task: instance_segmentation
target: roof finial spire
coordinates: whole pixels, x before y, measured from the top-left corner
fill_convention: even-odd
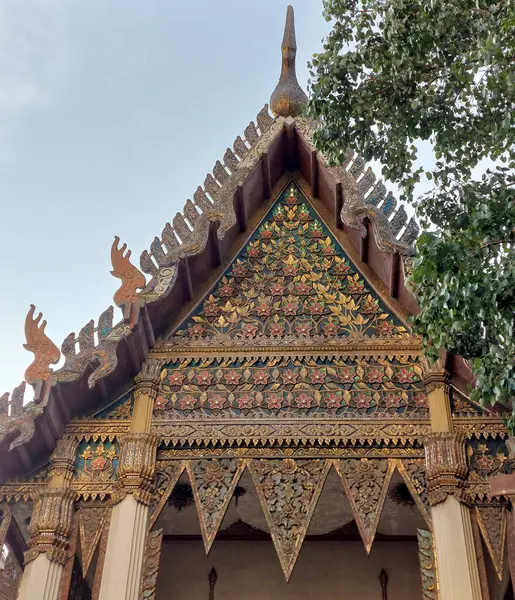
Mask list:
[[[281,48],[282,54],[282,66],[280,79],[271,97],[270,103],[272,110],[276,116],[294,117],[300,114],[303,106],[307,103],[308,98],[298,83],[295,70],[296,43],[293,6],[289,5],[287,8],[286,21],[283,40]]]

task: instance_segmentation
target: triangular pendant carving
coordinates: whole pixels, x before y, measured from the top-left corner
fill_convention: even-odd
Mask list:
[[[367,553],[370,553],[392,475],[396,465],[394,460],[382,459],[364,459],[345,459],[335,461],[335,465],[340,476],[351,507]]]
[[[87,573],[106,522],[110,508],[103,506],[93,506],[89,507],[82,505],[79,511],[79,525],[82,571],[84,578]]]
[[[499,579],[502,579],[504,560],[504,554],[506,535],[506,511],[504,506],[500,505],[495,506],[476,506],[475,511],[479,527],[495,569]]]
[[[249,461],[249,466],[256,488],[286,580],[289,580],[295,564],[330,467],[330,461],[315,459],[257,459]]]
[[[398,319],[391,314],[381,300],[360,274],[341,246],[315,212],[296,184],[292,181],[279,197],[248,242],[195,312],[182,324],[169,341],[180,345],[245,344],[287,344],[301,345],[338,339],[346,341],[379,337],[383,339],[405,337],[409,335]]]
[[[235,459],[207,459],[187,462],[187,469],[196,502],[204,545],[207,554],[210,550],[224,516],[233,496],[234,492],[245,466],[243,461]]]
[[[148,528],[150,530],[154,525],[167,502],[185,467],[184,461],[164,461],[164,464],[160,464],[158,460],[156,467],[156,478],[152,500],[150,508],[150,516]]]
[[[425,459],[409,459],[403,460],[399,459],[397,463],[397,467],[416,504],[428,526],[431,527],[430,509],[426,474],[425,463]]]

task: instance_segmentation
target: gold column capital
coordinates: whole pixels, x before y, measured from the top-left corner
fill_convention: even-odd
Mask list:
[[[73,477],[75,466],[75,458],[78,442],[75,436],[65,436],[58,440],[58,441],[50,460],[49,476],[50,480],[49,485],[54,488],[63,487],[68,487]]]
[[[119,501],[128,494],[133,495],[136,500],[145,505],[150,505],[152,494],[152,488],[158,439],[155,434],[145,433],[129,433],[120,438],[120,454],[117,472],[119,493],[115,499]]]
[[[25,562],[27,563],[35,559],[40,554],[45,553],[49,560],[64,565],[66,561],[74,509],[75,493],[69,488],[53,488],[49,487],[36,493],[33,512],[29,528],[30,538],[28,544],[29,548],[25,553]]]
[[[432,506],[443,503],[450,494],[460,501],[464,500],[464,481],[468,472],[465,448],[466,435],[461,432],[432,432],[426,436],[424,442],[427,478],[429,490],[429,501]]]
[[[164,359],[148,358],[142,365],[141,370],[134,379],[135,383],[135,388],[136,394],[144,393],[148,394],[153,401],[156,399],[159,389],[161,369],[165,363]]]
[[[445,365],[444,357],[439,357],[436,361],[432,361],[425,356],[421,356],[421,364],[424,384],[428,393],[430,393],[438,388],[447,388],[450,383],[450,374]]]

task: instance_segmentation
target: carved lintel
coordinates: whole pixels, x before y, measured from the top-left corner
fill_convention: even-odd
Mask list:
[[[75,436],[64,436],[63,438],[59,439],[50,460],[49,477],[61,477],[63,482],[70,482],[73,477],[75,469],[75,455],[78,442]]]
[[[117,471],[119,492],[118,500],[122,499],[126,494],[132,494],[139,502],[150,506],[152,498],[152,483],[155,470],[155,463],[158,439],[156,435],[147,433],[133,433],[124,435],[120,440],[120,457]]]
[[[424,442],[426,461],[426,467],[429,491],[429,501],[432,506],[444,502],[448,495],[452,495],[462,502],[464,495],[464,485],[468,470],[465,451],[465,444],[466,436],[461,432],[432,432],[426,436]]]
[[[135,388],[136,394],[141,393],[147,393],[154,402],[157,397],[160,383],[160,376],[161,370],[166,361],[162,359],[148,358],[142,365],[141,370],[135,378],[136,390]]]
[[[29,529],[30,537],[28,544],[29,548],[25,553],[25,564],[35,559],[40,553],[45,553],[49,560],[64,565],[66,561],[70,535],[72,528],[72,521],[74,506],[75,492],[69,488],[47,488],[37,493]]]

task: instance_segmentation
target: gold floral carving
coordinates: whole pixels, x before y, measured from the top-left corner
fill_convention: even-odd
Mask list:
[[[128,245],[124,244],[118,249],[119,237],[115,235],[115,239],[112,245],[111,252],[111,260],[113,268],[112,275],[122,280],[121,286],[115,294],[113,299],[115,304],[120,307],[124,307],[135,303],[138,295],[137,290],[144,288],[146,284],[146,280],[144,276],[130,261],[131,251],[129,250],[125,253]]]
[[[157,438],[155,435],[146,433],[134,433],[128,434],[120,438],[120,455],[117,472],[119,488],[121,492],[120,498],[127,493],[131,494],[140,502],[147,505],[151,505],[152,495],[152,485],[155,469],[155,463],[157,444]]]
[[[256,488],[286,580],[289,580],[294,567],[331,464],[329,461],[312,459],[308,460],[285,459],[281,460],[257,460],[248,461],[249,466]]]
[[[429,501],[432,506],[444,502],[448,495],[452,495],[461,501],[464,495],[465,480],[468,470],[465,449],[465,441],[466,437],[463,433],[449,432],[434,432],[427,435],[424,443],[426,460],[426,466],[429,491]]]
[[[437,571],[435,551],[434,546],[433,535],[429,531],[418,529],[417,534],[419,553],[420,568],[422,581],[422,586],[423,600],[439,600],[439,591]]]
[[[107,506],[97,505],[90,506],[83,504],[78,512],[80,538],[82,571],[83,577],[86,577],[89,568],[106,522],[110,510]]]
[[[415,502],[427,524],[431,529],[431,523],[429,497],[427,483],[427,477],[424,459],[405,459],[397,461],[397,468],[409,490]]]
[[[198,511],[200,524],[205,548],[207,554],[210,550],[226,511],[230,503],[237,484],[245,467],[245,462],[234,459],[206,459],[208,460],[188,461],[187,470],[191,482]]]
[[[142,600],[155,600],[156,594],[156,588],[162,544],[163,529],[153,531],[149,531],[147,535],[146,546],[141,578],[140,594],[139,598]]]
[[[499,579],[502,579],[504,562],[504,552],[506,536],[506,510],[504,505],[476,505],[474,508],[480,530]]]
[[[34,559],[41,553],[45,553],[49,560],[65,565],[69,540],[71,531],[74,506],[74,492],[69,488],[47,488],[37,493],[29,529],[30,537],[28,544],[29,548],[25,554],[25,562],[27,563]]]
[[[374,460],[364,459],[351,459],[335,461],[336,468],[341,478],[346,494],[348,498],[367,553],[370,553],[378,524],[392,475],[396,465],[395,461],[384,459]]]
[[[99,600],[100,596],[100,590],[104,566],[109,532],[111,516],[111,511],[108,511],[107,517],[102,530],[99,545],[98,556],[96,566],[94,579],[91,594],[91,600]]]
[[[157,461],[156,468],[154,488],[150,508],[149,530],[153,527],[161,513],[185,467],[185,463],[181,461]]]
[[[31,305],[25,320],[25,329],[26,343],[23,347],[34,354],[34,360],[26,370],[25,375],[25,379],[29,384],[34,385],[39,382],[48,380],[52,371],[48,365],[58,363],[60,358],[60,352],[56,345],[51,341],[45,333],[46,319],[41,322],[42,316],[42,312],[34,319],[35,306]]]

